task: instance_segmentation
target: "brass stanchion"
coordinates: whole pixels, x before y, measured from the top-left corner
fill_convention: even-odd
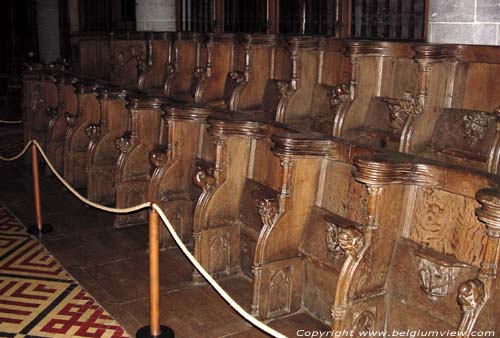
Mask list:
[[[29,234],[36,235],[40,237],[44,234],[46,234],[52,231],[52,227],[47,224],[43,224],[42,216],[41,197],[40,191],[39,170],[38,152],[35,144],[32,144],[32,171],[33,181],[34,203],[36,219],[36,224],[27,227],[27,231]]]
[[[150,325],[143,327],[137,331],[136,336],[138,338],[174,338],[175,335],[173,330],[166,326],[160,325],[160,282],[159,259],[160,248],[159,247],[159,215],[152,207],[149,213],[149,262],[150,296]]]

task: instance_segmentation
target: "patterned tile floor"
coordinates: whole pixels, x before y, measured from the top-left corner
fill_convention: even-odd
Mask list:
[[[41,244],[26,233],[25,228],[12,214],[9,210],[0,205],[0,337],[96,337],[114,338],[129,337],[114,319],[102,308],[94,300],[61,266],[45,249]]]

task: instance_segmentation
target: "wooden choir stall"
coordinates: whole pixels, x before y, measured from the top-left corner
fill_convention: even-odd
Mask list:
[[[477,330],[496,330],[500,335],[500,193],[498,189],[500,158],[500,47],[351,39],[332,36],[183,32],[130,33],[80,41],[80,72],[55,65],[32,65],[24,73],[23,111],[25,140],[36,139],[42,144],[52,162],[73,187],[84,190],[90,200],[124,209],[145,202],[157,202],[201,265],[217,279],[241,275],[249,302],[241,305],[259,320],[268,321],[301,312],[334,331],[401,330],[462,330],[467,338]],[[145,226],[148,214],[141,212],[116,216],[114,227]],[[162,249],[176,247],[168,232],[161,231]],[[193,271],[192,283],[203,283],[203,277]]]

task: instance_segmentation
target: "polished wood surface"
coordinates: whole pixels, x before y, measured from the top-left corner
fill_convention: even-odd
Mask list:
[[[106,204],[113,204],[116,198],[115,183],[115,167],[120,151],[115,146],[115,140],[124,134],[127,129],[128,121],[128,114],[126,96],[130,92],[119,87],[107,87],[99,90],[98,98],[100,106],[100,118],[97,124],[90,124],[86,127],[85,131],[89,139],[88,146],[87,160],[85,165],[85,169],[87,174],[87,195],[89,199],[96,202]]]
[[[25,76],[25,138],[45,135],[47,152],[59,169],[71,167],[71,156],[81,152],[86,166],[73,164],[91,199],[123,208],[151,200],[162,207],[183,241],[192,246],[197,259],[214,277],[246,280],[238,296],[253,315],[265,321],[299,313],[315,318],[317,328],[331,327],[334,331],[378,329],[465,330],[498,330],[498,229],[500,205],[498,191],[499,134],[497,81],[499,48],[495,47],[351,40],[331,38],[260,35],[201,34],[181,32],[167,43],[167,39],[127,39],[131,46],[138,40],[147,47],[159,42],[163,47],[153,47],[155,71],[145,71],[138,78],[132,68],[122,76],[144,92],[135,92],[113,85],[78,94],[84,80],[68,73],[32,71]],[[146,223],[146,213],[116,216],[115,228]],[[77,135],[63,120],[67,117],[83,117],[78,127],[80,144],[67,135]],[[160,246],[165,249],[174,246],[169,235],[162,231]],[[46,122],[36,117],[47,108],[53,117]],[[86,112],[78,107],[78,98],[91,106]],[[193,273],[194,285],[203,284],[200,275]],[[190,279],[189,268],[182,275]]]

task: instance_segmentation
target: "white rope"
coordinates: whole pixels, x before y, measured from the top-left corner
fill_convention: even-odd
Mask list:
[[[232,308],[241,316],[250,323],[273,337],[282,338],[286,338],[286,336],[271,328],[258,320],[246,311],[228,294],[223,289],[203,267],[190,252],[179,237],[172,225],[164,213],[158,205],[152,202],[152,208],[157,211],[163,222],[178,246],[194,267]]]
[[[0,157],[1,161],[12,161],[19,158],[24,155],[31,144],[37,147],[50,169],[63,185],[81,201],[86,204],[97,209],[117,214],[129,213],[148,208],[152,208],[157,211],[163,222],[178,246],[191,263],[196,269],[228,304],[241,316],[253,325],[271,336],[279,338],[286,338],[286,336],[278,332],[255,318],[245,310],[228,294],[223,289],[202,266],[190,252],[179,237],[165,214],[157,204],[149,202],[125,209],[107,207],[93,202],[84,197],[69,184],[57,171],[46,155],[39,143],[35,140],[32,140],[27,143],[22,151],[17,155],[11,158]]]
[[[10,120],[0,120],[0,124],[22,124],[23,122],[22,120],[8,121]]]
[[[0,160],[10,162],[18,159],[25,154],[25,153],[29,148],[31,144],[35,145],[38,149],[41,155],[50,169],[59,181],[72,193],[81,201],[86,204],[100,210],[112,213],[123,214],[135,212],[144,209],[152,207],[150,202],[143,203],[139,205],[127,208],[114,208],[101,205],[93,202],[89,200],[83,196],[70,185],[57,171],[46,155],[38,141],[34,140],[30,140],[25,146],[21,152],[15,156],[7,158],[7,157],[0,156]]]
[[[22,157],[29,148],[32,143],[32,141],[29,141],[25,146],[22,151],[18,154],[12,157],[5,157],[0,155],[0,159],[1,161],[10,162],[14,161]]]

